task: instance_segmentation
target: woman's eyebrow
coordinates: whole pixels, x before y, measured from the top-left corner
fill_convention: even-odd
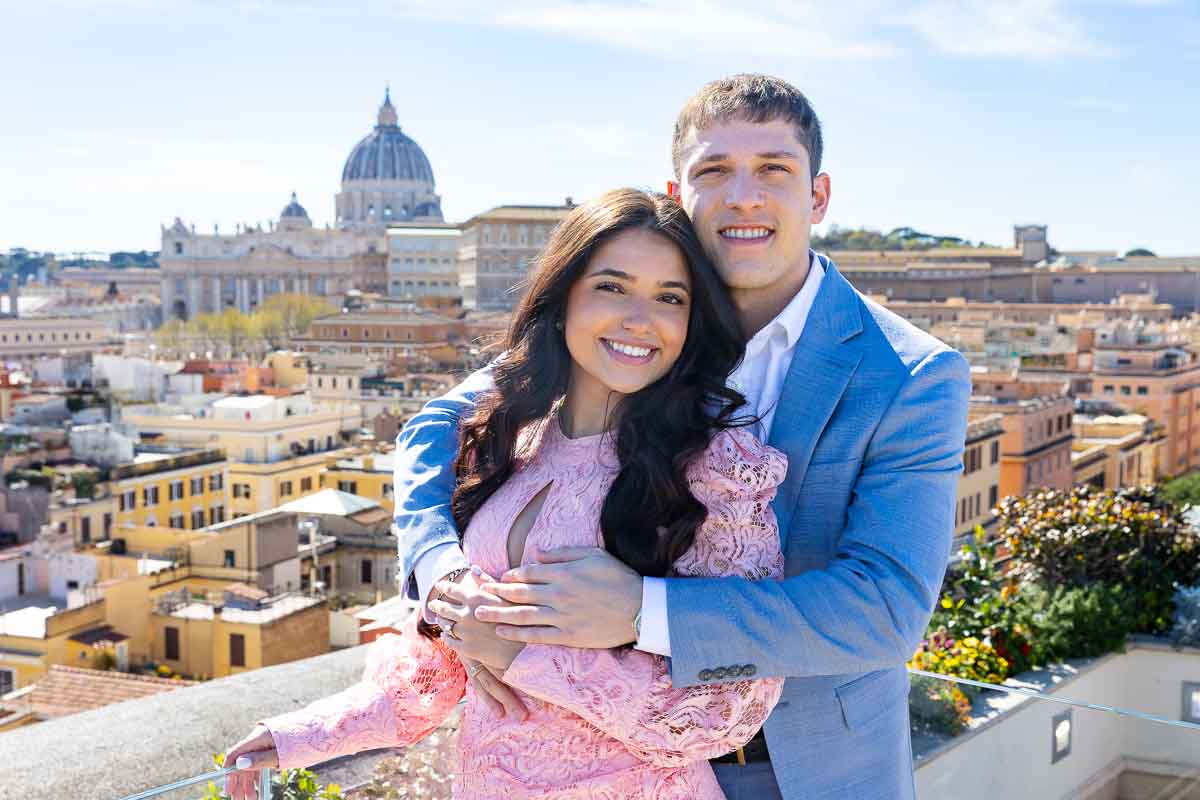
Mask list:
[[[636,276],[614,268],[602,268],[589,274],[588,277],[600,276],[602,275],[614,277],[636,283],[638,279]],[[684,291],[690,293],[690,288],[684,283],[677,281],[665,281],[657,283],[660,288],[676,288]]]

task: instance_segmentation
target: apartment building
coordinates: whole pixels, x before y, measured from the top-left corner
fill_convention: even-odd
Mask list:
[[[181,446],[202,447],[218,447],[226,451],[231,461],[249,463],[271,463],[304,454],[327,451],[341,445],[343,434],[357,430],[362,424],[361,415],[348,408],[328,409],[315,405],[304,394],[281,397],[253,395],[242,397],[227,397],[195,412],[172,406],[137,406],[128,408],[121,417],[125,423],[136,428],[144,441],[158,439]]]
[[[218,448],[187,451],[172,449],[155,450],[143,447],[135,456],[133,463],[117,465],[110,470],[111,491],[117,529],[126,526],[163,527],[178,530],[195,530],[224,521],[229,513],[228,485],[229,481],[229,464],[224,451]]]
[[[1110,489],[1154,483],[1162,473],[1161,468],[1166,462],[1166,435],[1152,420],[1141,414],[1085,416],[1077,414],[1074,421],[1075,441],[1073,445],[1072,461],[1075,485],[1092,485],[1099,489]]]
[[[392,453],[371,452],[339,459],[328,466],[321,476],[321,488],[330,488],[369,499],[377,503],[390,513],[394,509],[393,485],[394,462]]]
[[[527,278],[531,266],[557,226],[575,206],[570,197],[563,206],[532,206],[510,205],[496,207],[471,218],[462,224],[457,255],[458,276],[464,309],[512,309],[520,301],[522,284]]]
[[[411,299],[435,297],[460,297],[457,267],[457,253],[460,231],[456,225],[448,223],[410,223],[392,223],[387,230],[388,279],[387,294],[392,297]]]
[[[324,468],[346,451],[336,450],[327,452],[317,453],[266,463],[235,462],[230,465],[230,504],[233,519],[269,510],[320,490]]]
[[[120,341],[103,322],[85,318],[21,318],[0,318],[0,361],[28,361],[38,358],[48,358],[79,353],[118,352],[121,345]]]
[[[1000,414],[1004,431],[1000,441],[1001,466],[999,492],[1000,497],[1024,493],[1036,487],[1069,488],[1073,480],[1071,457],[1073,436],[1072,425],[1074,401],[1068,394],[1068,384],[1058,380],[1030,380],[1005,373],[974,371],[972,375],[973,393],[970,403],[970,414],[973,419],[986,414]]]
[[[986,413],[969,420],[966,435],[962,475],[959,481],[955,512],[955,536],[957,541],[972,535],[977,525],[989,531],[998,519],[990,513],[1000,500],[1001,451],[1004,432],[1003,415],[996,413]]]

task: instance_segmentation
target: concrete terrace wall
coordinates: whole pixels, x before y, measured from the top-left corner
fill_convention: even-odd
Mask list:
[[[301,707],[314,700],[339,691],[360,679],[366,648],[362,646],[282,665],[269,667],[151,697],[129,701],[0,734],[0,800],[64,800],[71,797],[110,800],[213,769],[211,758],[248,733],[256,719]],[[198,798],[204,794],[203,786],[178,791],[166,799]]]
[[[991,717],[973,725],[971,730],[922,755],[917,747],[916,780],[919,798],[930,800],[970,796],[971,800],[1011,800],[1015,798],[1080,798],[1087,800],[1148,800],[1153,797],[1195,797],[1199,794],[1158,794],[1164,783],[1148,778],[1153,775],[1196,778],[1200,773],[1200,732],[1087,709],[1073,708],[1071,754],[1051,765],[1052,719],[1069,708],[1061,704],[985,691],[976,708],[991,706]],[[1124,708],[1180,720],[1183,681],[1200,682],[1200,649],[1175,650],[1164,643],[1137,640],[1122,654],[1113,654],[1073,667],[1058,667],[1051,673],[1028,673],[1009,683],[1092,703]],[[1193,793],[1200,789],[1184,781]]]

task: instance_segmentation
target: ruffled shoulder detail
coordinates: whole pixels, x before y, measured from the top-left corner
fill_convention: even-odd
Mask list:
[[[788,463],[785,454],[761,442],[747,427],[723,429],[715,435],[703,455],[695,461],[689,471],[689,479],[693,493],[702,503],[713,497],[723,495],[733,498],[755,497],[769,501],[786,476]]]

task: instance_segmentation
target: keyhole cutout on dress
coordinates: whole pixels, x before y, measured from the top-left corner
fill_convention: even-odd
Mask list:
[[[507,544],[507,554],[510,569],[520,566],[523,559],[525,547],[529,534],[535,524],[547,497],[553,485],[553,480],[544,486],[518,514],[513,523],[508,535]]]

